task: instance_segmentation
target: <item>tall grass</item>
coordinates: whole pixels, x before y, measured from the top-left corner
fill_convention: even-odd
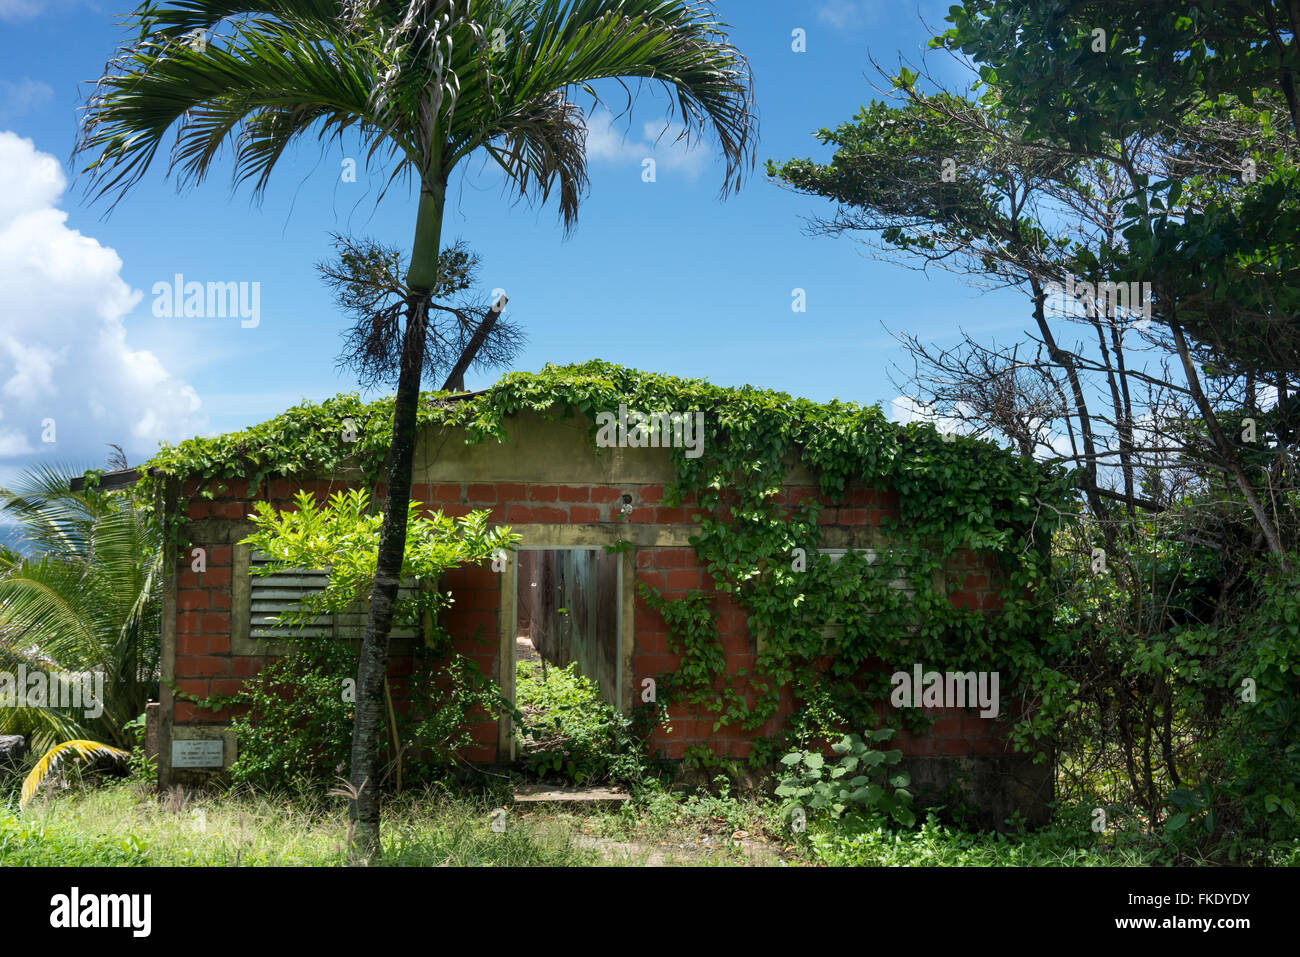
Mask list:
[[[346,862],[347,804],[337,799],[293,798],[247,792],[189,798],[151,796],[128,782],[87,790],[41,795],[21,814],[14,803],[0,806],[0,866],[243,866],[342,866]],[[431,791],[405,794],[386,803],[383,823],[385,864],[416,866],[568,866],[595,863],[595,855],[574,845],[567,829],[553,822],[507,819],[504,832],[493,832],[490,800]]]

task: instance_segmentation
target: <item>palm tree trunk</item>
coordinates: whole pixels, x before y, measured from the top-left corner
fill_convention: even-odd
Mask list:
[[[395,405],[392,441],[388,464],[386,496],[379,543],[376,576],[359,658],[352,749],[350,817],[356,828],[349,856],[351,864],[378,864],[381,859],[380,827],[379,754],[386,728],[383,707],[392,620],[405,549],[422,366],[424,359],[428,298],[436,278],[443,210],[445,184],[425,184],[421,192],[414,245],[407,278],[409,290],[406,327]]]

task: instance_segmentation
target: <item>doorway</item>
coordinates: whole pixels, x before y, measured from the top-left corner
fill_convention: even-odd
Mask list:
[[[516,596],[515,662],[535,662],[538,669],[574,667],[577,672],[597,685],[602,700],[618,709],[622,701],[622,588],[623,564],[618,554],[609,554],[600,548],[569,547],[565,548],[522,548],[518,553]]]

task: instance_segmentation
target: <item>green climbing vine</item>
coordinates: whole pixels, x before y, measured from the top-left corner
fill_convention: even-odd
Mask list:
[[[640,594],[668,621],[671,650],[681,656],[680,670],[662,678],[658,713],[677,700],[712,714],[716,727],[735,724],[753,733],[778,713],[784,693],[794,710],[783,733],[758,740],[750,762],[768,763],[796,739],[821,740],[878,726],[875,704],[888,697],[888,673],[921,661],[928,670],[996,670],[1029,706],[1017,712],[1012,739],[1026,745],[1066,706],[1065,680],[1055,666],[1049,610],[1031,600],[1047,566],[1047,536],[1069,504],[1072,475],[971,438],[939,435],[930,425],[889,423],[879,408],[838,401],[821,403],[747,386],[734,389],[594,362],[507,375],[488,393],[454,400],[442,392],[422,396],[419,424],[463,429],[466,444],[505,439],[504,422],[523,409],[560,420],[584,415],[595,440],[597,412],[617,410],[704,412],[703,453],[690,458],[681,446],[669,450],[679,478],[664,492],[667,506],[689,500],[699,526],[690,541],[715,586],[670,600],[643,583]],[[392,398],[366,404],[352,394],[295,407],[250,430],[164,446],[146,468],[136,491],[169,519],[174,537],[184,530],[182,482],[195,482],[208,497],[221,482],[248,481],[251,493],[274,477],[347,473],[373,484],[382,472],[391,434]],[[820,493],[837,502],[849,487],[890,490],[898,495],[898,511],[871,554],[822,555],[818,501],[782,502],[788,471],[800,466],[818,479]],[[994,616],[955,606],[938,586],[948,559],[963,550],[997,557],[1003,611]],[[744,609],[759,646],[753,671],[728,674],[712,608],[719,595],[728,595]],[[923,725],[918,711],[908,711],[906,720]]]

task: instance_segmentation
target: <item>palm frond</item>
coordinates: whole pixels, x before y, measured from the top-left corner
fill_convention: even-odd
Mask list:
[[[93,741],[77,739],[63,742],[51,748],[43,755],[23,781],[19,803],[20,809],[24,809],[49,774],[68,758],[79,758],[88,761],[107,757],[123,763],[130,759],[129,753],[119,748]]]

